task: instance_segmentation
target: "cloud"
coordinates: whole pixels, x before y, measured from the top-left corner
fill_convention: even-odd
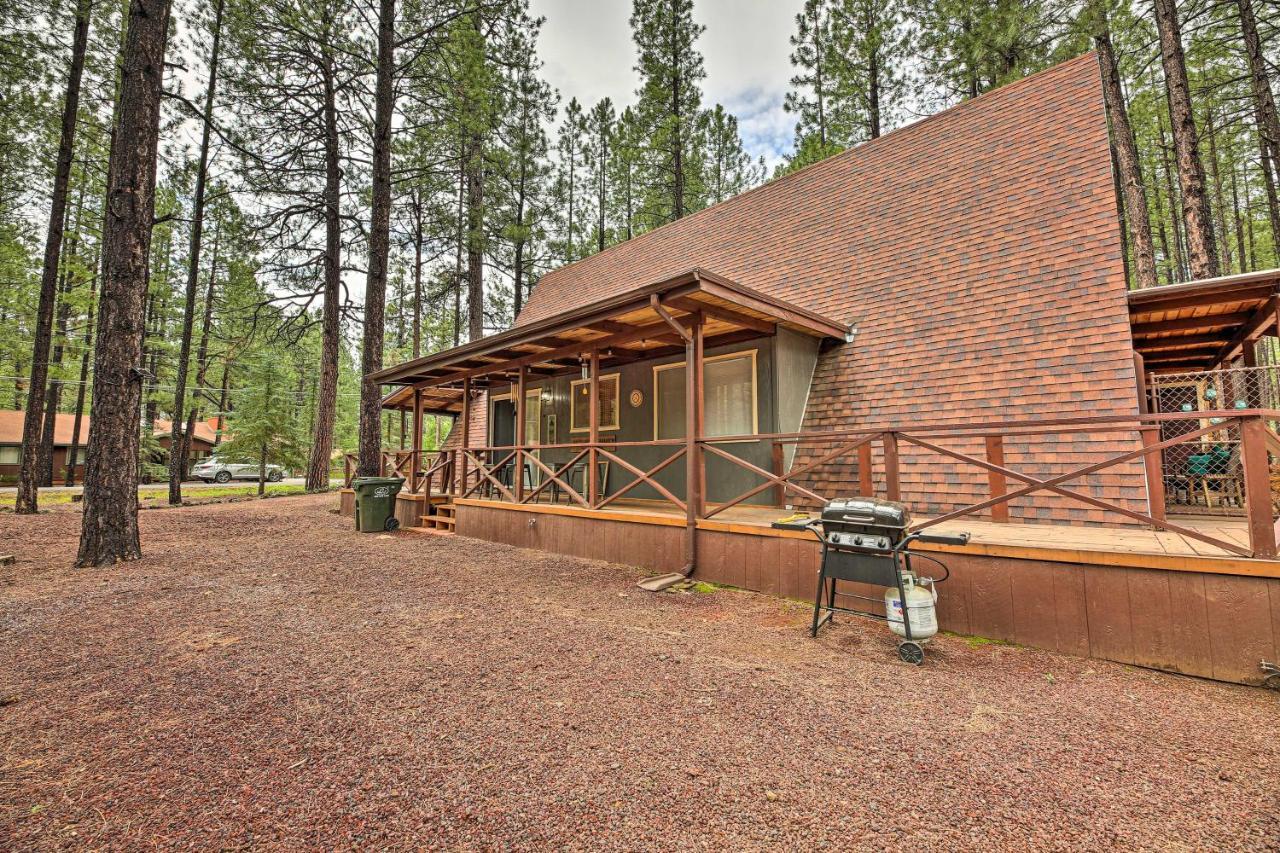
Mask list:
[[[753,159],[763,156],[770,169],[777,165],[791,152],[794,134],[795,117],[785,112],[782,105],[785,94],[784,87],[763,88],[753,87],[729,95],[722,104],[726,110],[738,118],[739,130],[744,146]]]

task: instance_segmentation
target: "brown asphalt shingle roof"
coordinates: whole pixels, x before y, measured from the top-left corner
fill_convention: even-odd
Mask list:
[[[960,105],[544,276],[517,321],[520,326],[697,265],[857,328],[853,342],[825,351],[815,373],[805,421],[805,430],[1131,413],[1136,410],[1135,378],[1107,130],[1096,58],[1090,53]],[[982,490],[986,478],[940,465],[933,483],[920,485],[926,508],[945,504],[944,496]],[[1139,495],[1142,482],[1123,467],[1096,475],[1093,483],[1112,497]],[[1076,461],[1095,438],[1083,436],[1054,451],[1036,453],[1034,465],[1057,469]],[[832,473],[826,491],[852,491],[852,467]],[[1022,463],[1020,447],[1009,448],[1007,460]]]
[[[24,414],[22,410],[0,410],[0,444],[21,444]],[[73,413],[57,413],[55,419],[54,446],[70,446],[73,434],[75,417]],[[196,421],[195,438],[213,445],[216,437],[216,418],[206,421]],[[82,446],[88,442],[90,416],[85,414],[82,418],[79,439]],[[153,431],[157,435],[168,435],[171,428],[170,422],[165,420],[156,420]]]

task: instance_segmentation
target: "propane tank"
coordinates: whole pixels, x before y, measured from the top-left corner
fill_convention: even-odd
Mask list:
[[[930,584],[928,589],[917,583],[913,573],[903,572],[902,577],[912,635],[911,639],[917,642],[923,642],[934,636],[938,630],[935,606],[937,594],[931,580],[925,578],[924,583]],[[887,619],[890,628],[897,636],[906,637],[903,621],[903,608],[899,590],[895,587],[888,587],[885,593],[884,600]]]

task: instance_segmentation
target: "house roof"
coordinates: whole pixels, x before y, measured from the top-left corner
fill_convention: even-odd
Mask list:
[[[370,374],[374,380],[384,383],[456,384],[464,379],[506,375],[520,367],[552,373],[576,366],[582,352],[607,348],[609,360],[624,361],[650,357],[671,346],[681,319],[697,314],[704,316],[704,333],[709,345],[733,335],[773,334],[779,326],[814,337],[847,340],[851,332],[847,325],[701,268],[694,267],[665,278],[569,308],[553,316]]]
[[[213,445],[217,438],[217,418],[210,418],[205,420],[196,422],[193,437],[197,440]],[[153,425],[153,435],[157,437],[169,436],[172,431],[172,422],[164,419],[157,419]],[[224,440],[230,436],[224,433]]]
[[[23,410],[0,410],[0,444],[21,444],[24,415]],[[55,416],[54,446],[70,446],[73,437],[75,414],[59,412]],[[198,421],[195,430],[195,438],[213,445],[216,437],[216,418],[211,418],[206,421]],[[156,436],[168,435],[172,429],[169,421],[157,419],[152,430]],[[83,447],[88,441],[90,418],[87,414],[82,416],[79,441]]]
[[[1089,53],[954,107],[542,276],[516,324],[524,328],[696,265],[857,329],[853,342],[823,351],[812,384],[804,429],[835,429],[887,423],[931,423],[1077,413],[1126,414],[1136,410],[1135,378],[1106,119],[1096,55]]]
[[[1153,372],[1211,369],[1235,357],[1246,340],[1253,340],[1264,334],[1280,334],[1276,321],[1280,315],[1280,268],[1131,291],[1127,295],[1135,351],[1142,355],[1146,369]]]

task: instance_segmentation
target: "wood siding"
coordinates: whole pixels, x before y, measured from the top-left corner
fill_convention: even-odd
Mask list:
[[[1259,661],[1280,659],[1280,579],[1011,558],[977,554],[940,554],[952,577],[939,587],[939,619],[944,630],[1056,651],[1232,682],[1255,684],[1260,681]],[[464,505],[458,507],[458,534],[519,546],[635,566],[650,572],[676,571],[682,567],[683,524],[637,522]],[[698,530],[699,579],[807,601],[813,597],[819,558],[819,544],[802,539],[716,530]]]

